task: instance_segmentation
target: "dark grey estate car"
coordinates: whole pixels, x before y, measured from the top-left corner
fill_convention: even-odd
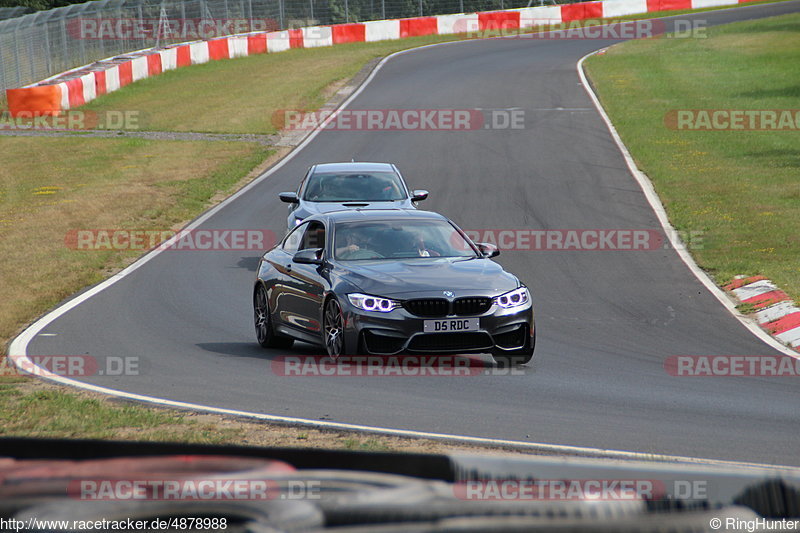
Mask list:
[[[423,353],[428,354],[491,353],[498,364],[526,363],[532,358],[535,342],[534,315],[530,292],[518,279],[489,258],[498,254],[496,246],[472,243],[459,228],[441,214],[410,209],[378,210],[353,209],[316,215],[303,220],[279,245],[265,253],[259,264],[253,296],[256,335],[261,346],[288,348],[295,339],[325,346],[331,358],[344,354],[374,354]]]
[[[322,163],[310,167],[300,184],[296,192],[282,192],[279,196],[282,201],[290,204],[287,225],[290,229],[306,218],[315,214],[351,208],[389,209],[396,208],[414,208],[418,202],[427,198],[428,192],[424,190],[410,191],[396,166],[388,163],[350,162],[346,163]]]

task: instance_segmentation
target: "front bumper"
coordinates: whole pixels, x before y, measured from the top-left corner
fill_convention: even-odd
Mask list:
[[[424,321],[433,319],[416,316],[402,307],[386,313],[364,311],[353,306],[349,302],[340,300],[345,319],[344,332],[347,346],[358,347],[361,353],[376,355],[393,355],[402,353],[449,354],[507,352],[524,349],[531,344],[531,339],[534,335],[534,311],[531,303],[512,309],[504,309],[494,304],[483,314],[441,317],[450,319],[479,318],[479,330],[470,332],[442,333],[427,333],[423,331]]]

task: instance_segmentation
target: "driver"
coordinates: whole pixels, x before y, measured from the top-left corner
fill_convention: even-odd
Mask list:
[[[441,254],[435,250],[427,247],[423,236],[419,233],[414,232],[414,243],[416,250],[417,254],[421,257],[431,257],[440,256]]]

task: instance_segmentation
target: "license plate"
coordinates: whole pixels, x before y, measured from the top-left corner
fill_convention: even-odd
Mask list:
[[[479,318],[460,318],[458,319],[450,319],[428,320],[424,320],[424,333],[430,333],[452,332],[471,331],[477,331],[479,328]]]

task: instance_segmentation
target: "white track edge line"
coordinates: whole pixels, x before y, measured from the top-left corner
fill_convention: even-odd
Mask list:
[[[800,471],[800,467],[692,457],[577,446],[530,442],[409,430],[327,421],[314,420],[215,407],[124,392],[79,382],[81,388],[126,399],[155,404],[160,406],[234,416],[321,429],[333,429],[346,430],[400,437],[420,438],[494,447],[503,447],[547,453],[558,453],[583,457],[608,458],[688,465],[692,465],[777,470],[796,473]],[[37,376],[67,385],[74,385],[74,380],[55,375],[43,370],[41,376],[36,372]]]
[[[597,448],[550,444],[435,433],[296,418],[234,410],[135,394],[102,387],[55,375],[37,365],[27,357],[27,347],[30,341],[50,323],[93,296],[129,275],[164,251],[165,247],[159,247],[101,283],[82,293],[38,319],[11,342],[8,352],[14,365],[20,357],[28,368],[37,368],[37,376],[57,383],[121,398],[181,409],[186,409],[329,429],[342,429],[414,438],[425,438],[491,446],[502,446],[546,452],[579,454],[585,456],[610,457],[648,461],[677,462],[692,464],[784,470],[797,468],[790,466],[720,460]],[[291,160],[321,132],[322,128],[318,127],[304,139],[282,159],[248,184],[188,224],[180,231],[188,231],[197,227],[239,197],[260,183]],[[443,46],[472,41],[463,40],[431,44],[399,51],[391,54],[382,59],[363,82],[336,110],[345,109],[369,84],[385,64],[396,56],[436,46]],[[631,171],[639,181],[632,159],[619,138],[613,126],[588,85],[582,70],[583,61],[596,51],[583,57],[578,63],[578,73],[586,89],[624,155]],[[717,288],[708,278],[709,290],[737,317],[737,312],[723,294],[719,295],[710,287]],[[660,220],[661,214],[656,207],[663,209],[657,197],[654,206],[644,183],[639,182]],[[691,268],[694,263],[689,256],[687,265]],[[666,227],[670,227],[664,212]],[[695,264],[695,269],[704,275]],[[702,277],[696,273],[702,282]]]
[[[766,332],[755,322],[738,312],[732,301],[726,294],[697,264],[688,252],[678,236],[677,232],[670,222],[664,207],[659,198],[649,177],[639,169],[600,102],[584,73],[583,64],[586,59],[599,51],[593,51],[581,58],[577,64],[577,71],[583,86],[599,113],[622,155],[630,172],[640,186],[664,231],[668,236],[671,245],[684,263],[694,275],[719,302],[743,325],[758,338],[773,348],[796,359],[800,359],[800,354],[781,343]]]

